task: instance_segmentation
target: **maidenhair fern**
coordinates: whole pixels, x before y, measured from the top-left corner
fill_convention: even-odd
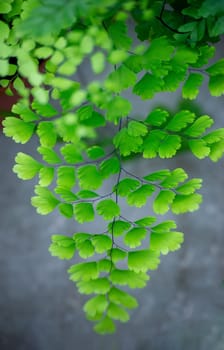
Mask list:
[[[129,172],[124,158],[137,155],[147,159],[158,157],[163,159],[174,157],[178,151],[187,148],[198,160],[208,157],[213,161],[220,159],[224,151],[224,129],[210,129],[214,122],[210,116],[196,114],[190,110],[183,109],[173,115],[164,108],[154,108],[137,120],[132,117],[132,100],[122,93],[127,89],[144,100],[152,99],[157,93],[176,91],[180,87],[184,99],[196,99],[203,82],[208,80],[208,88],[212,96],[224,95],[224,62],[223,58],[209,65],[209,60],[215,55],[215,48],[212,42],[220,41],[220,35],[224,33],[224,2],[207,0],[178,2],[153,0],[149,1],[79,1],[71,0],[64,3],[58,0],[7,0],[0,4],[0,83],[8,95],[18,93],[20,97],[13,107],[10,114],[3,122],[5,135],[22,144],[27,143],[35,134],[39,141],[37,149],[38,161],[28,154],[18,152],[13,170],[22,180],[38,179],[31,202],[39,214],[45,215],[55,210],[66,218],[74,220],[81,224],[94,221],[97,214],[106,224],[96,232],[85,232],[85,228],[69,236],[65,233],[53,235],[49,250],[52,255],[62,259],[72,260],[68,271],[69,277],[76,285],[81,294],[91,295],[84,308],[87,318],[95,323],[94,329],[100,334],[114,332],[116,319],[125,323],[129,318],[128,310],[137,307],[137,301],[123,286],[132,289],[145,287],[149,278],[148,272],[158,268],[161,255],[179,249],[184,239],[183,233],[177,231],[174,220],[162,220],[154,216],[141,217],[141,210],[137,221],[124,215],[122,197],[128,206],[140,208],[150,201],[154,214],[162,215],[171,210],[175,215],[197,210],[203,198],[198,192],[202,184],[202,179],[189,177],[183,168],[161,169],[151,173],[148,168],[142,175]],[[92,69],[94,79],[87,82],[79,81],[77,72],[86,65]],[[101,139],[107,125],[113,125],[114,135],[104,143]],[[104,183],[109,177],[112,185],[108,193],[103,193]],[[133,27],[136,35],[128,34]]]

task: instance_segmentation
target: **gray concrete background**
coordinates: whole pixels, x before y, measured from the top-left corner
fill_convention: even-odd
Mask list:
[[[185,242],[180,250],[163,257],[159,269],[151,274],[151,280],[146,288],[134,292],[139,301],[139,307],[132,312],[130,321],[126,324],[118,324],[117,334],[107,336],[100,336],[93,333],[92,326],[85,318],[82,307],[86,298],[78,294],[74,285],[68,279],[66,270],[72,264],[49,256],[48,249],[51,235],[56,233],[71,234],[76,231],[78,227],[75,222],[65,220],[55,212],[48,216],[39,216],[30,205],[30,198],[33,193],[34,181],[21,182],[12,172],[15,154],[20,150],[32,154],[34,150],[34,142],[23,146],[15,144],[1,134],[0,139],[0,162],[1,166],[0,177],[0,240],[0,350],[68,350],[72,349],[103,350],[224,350],[224,283],[224,260],[223,256],[224,238],[224,188],[223,159],[214,164],[208,159],[199,161],[189,154],[183,154],[172,160],[167,161],[155,160],[138,160],[127,165],[134,172],[137,168],[139,175],[146,174],[155,169],[182,167],[194,177],[202,177],[204,181],[203,193],[204,201],[198,212],[175,217],[178,223],[178,229],[185,231]],[[198,99],[205,111],[217,120],[216,126],[223,127],[224,98],[210,98],[205,86]],[[158,95],[151,105],[156,105],[159,101],[168,106],[174,106],[180,96],[171,94]],[[134,115],[148,111],[148,104],[143,106],[137,97],[134,101],[135,108]],[[132,215],[146,215],[152,213],[149,205],[140,211],[133,209]],[[95,231],[99,230],[96,222]]]

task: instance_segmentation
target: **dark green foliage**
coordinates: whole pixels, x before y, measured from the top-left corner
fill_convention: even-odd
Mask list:
[[[131,208],[129,217],[123,217],[123,197],[129,206],[139,208],[149,204],[155,214],[162,215],[171,210],[175,215],[197,210],[203,197],[197,192],[201,187],[202,180],[198,178],[189,179],[183,168],[162,169],[149,173],[150,165],[144,174],[134,174],[127,171],[125,158],[138,156],[148,159],[158,157],[164,159],[173,157],[181,150],[186,149],[199,159],[208,157],[213,161],[220,159],[224,151],[224,129],[208,130],[214,122],[211,117],[195,113],[186,107],[173,114],[164,108],[152,108],[144,117],[139,113],[135,120],[132,115],[132,99],[123,94],[127,89],[141,100],[152,99],[157,93],[174,92],[180,87],[184,99],[197,99],[205,75],[208,75],[208,89],[212,96],[224,95],[224,58],[208,63],[215,53],[213,42],[218,42],[224,31],[224,1],[203,0],[199,1],[126,1],[108,0],[101,2],[94,0],[75,1],[31,0],[12,1],[7,0],[0,3],[0,86],[9,94],[18,94],[20,99],[12,108],[10,115],[3,121],[4,134],[18,143],[25,144],[34,136],[38,139],[38,161],[31,156],[21,152],[17,153],[13,170],[20,179],[27,180],[36,178],[38,182],[31,202],[39,214],[45,215],[57,209],[59,215],[82,224],[94,221],[97,216],[101,217],[102,224],[98,232],[78,232],[70,236],[63,234],[53,235],[49,250],[52,255],[62,259],[72,259],[72,265],[68,271],[70,280],[74,282],[81,294],[90,295],[83,308],[88,320],[95,322],[94,330],[101,334],[115,332],[115,321],[127,322],[130,318],[127,310],[137,307],[138,303],[123,287],[132,289],[145,287],[149,279],[148,271],[158,269],[161,255],[179,249],[183,241],[183,233],[176,231],[176,222],[169,220],[163,221],[154,216],[140,217],[133,220]],[[85,82],[77,80],[83,63],[92,70],[94,78]],[[110,138],[104,140],[104,127],[110,125],[115,132]],[[134,23],[134,29],[141,44],[130,36],[130,23]],[[104,193],[104,183],[110,178],[109,193]],[[76,256],[84,261],[76,262]]]

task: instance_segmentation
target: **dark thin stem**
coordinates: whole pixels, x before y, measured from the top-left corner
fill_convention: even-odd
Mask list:
[[[168,24],[164,21],[162,17],[163,17],[164,9],[165,11],[166,0],[164,0],[162,6],[160,13],[160,15],[155,17],[157,18],[155,19],[157,19],[167,28],[171,31],[177,34],[186,34],[191,33],[190,31],[186,32],[179,31],[173,28]]]

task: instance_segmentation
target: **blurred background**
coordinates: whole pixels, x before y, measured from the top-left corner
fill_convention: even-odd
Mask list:
[[[151,278],[146,288],[138,290],[133,293],[138,298],[139,307],[131,312],[131,320],[126,324],[119,324],[115,335],[99,336],[92,331],[92,324],[86,320],[82,308],[87,297],[79,295],[74,284],[68,280],[67,269],[73,262],[61,261],[50,256],[48,250],[51,234],[64,234],[69,235],[77,231],[77,223],[62,218],[56,212],[46,216],[39,216],[30,204],[30,198],[33,194],[34,181],[25,182],[18,179],[12,171],[15,154],[20,151],[35,155],[35,140],[26,145],[19,145],[8,139],[1,132],[0,137],[0,243],[0,350],[68,350],[73,349],[102,350],[224,350],[224,173],[224,159],[214,164],[208,159],[200,161],[187,153],[180,154],[172,160],[132,160],[127,165],[128,169],[142,175],[161,168],[170,168],[183,167],[191,177],[202,177],[204,181],[202,192],[204,200],[198,212],[173,217],[169,212],[165,219],[175,219],[178,224],[178,230],[185,232],[185,241],[180,250],[163,257],[158,270],[150,274]],[[224,97],[213,98],[208,94],[206,77],[205,83],[194,108],[215,118],[215,127],[224,127]],[[132,101],[134,106],[133,115],[139,118],[149,112],[151,108],[161,105],[175,112],[181,102],[181,92],[161,94],[151,101],[143,104],[136,96]],[[153,214],[149,202],[142,210],[133,208],[132,216]],[[99,230],[98,221],[90,225],[93,232]],[[88,74],[88,70],[81,73],[84,80]],[[130,213],[131,209],[123,208]]]

